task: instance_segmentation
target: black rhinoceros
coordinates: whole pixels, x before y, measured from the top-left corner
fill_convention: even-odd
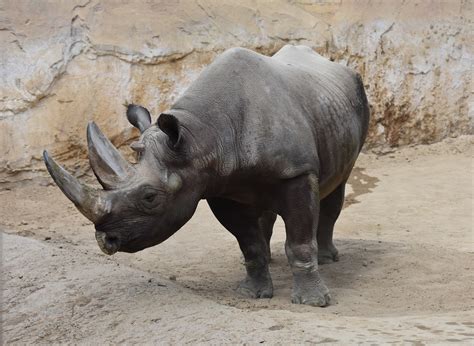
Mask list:
[[[286,229],[286,252],[293,274],[292,302],[321,306],[329,305],[330,295],[318,272],[318,264],[336,261],[339,254],[333,243],[333,228],[343,206],[344,188],[365,139],[369,121],[369,108],[360,76],[349,68],[325,59],[307,47],[287,45],[270,58],[240,47],[229,49],[208,66],[168,111],[161,114],[154,125],[147,110],[138,106],[129,106],[127,116],[131,123],[141,130],[141,138],[131,147],[139,153],[138,164],[132,165],[125,161],[94,123],[90,123],[87,130],[90,164],[103,189],[94,189],[79,182],[61,167],[44,151],[44,158],[49,172],[59,187],[84,215],[95,224],[97,243],[105,253],[112,254],[118,251],[135,252],[161,243],[182,227],[192,217],[200,199],[206,199],[213,213],[223,226],[235,236],[244,255],[247,275],[237,288],[240,293],[256,298],[273,297],[273,288],[268,266],[270,258],[269,244],[276,215],[282,215]]]

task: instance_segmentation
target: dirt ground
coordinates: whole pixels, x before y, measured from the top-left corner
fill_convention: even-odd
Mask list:
[[[274,298],[253,300],[240,297],[233,290],[245,273],[236,240],[215,220],[205,202],[201,203],[195,215],[185,227],[164,243],[135,254],[119,254],[109,257],[101,253],[95,241],[93,227],[53,185],[35,182],[0,190],[0,227],[2,231],[3,343],[146,343],[231,343],[252,344],[351,343],[378,344],[382,343],[445,344],[451,342],[474,343],[473,206],[473,159],[474,137],[466,136],[433,145],[380,150],[362,154],[352,175],[344,209],[336,226],[335,237],[341,255],[340,262],[319,267],[335,302],[325,309],[290,304],[291,276],[284,252],[285,231],[280,219],[276,225],[272,245],[273,258],[271,269],[274,285]]]

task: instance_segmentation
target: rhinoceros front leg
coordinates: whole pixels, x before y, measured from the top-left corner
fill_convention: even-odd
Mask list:
[[[245,265],[247,274],[245,279],[241,281],[237,289],[239,293],[245,296],[253,298],[271,298],[273,295],[273,286],[268,267],[270,257],[270,253],[266,237],[267,237],[259,227],[259,221],[260,215],[253,208],[231,200],[220,198],[208,199],[208,203],[212,211],[221,224],[236,237],[245,259]]]
[[[316,235],[320,208],[318,179],[313,173],[288,180],[278,191],[280,203],[279,209],[285,223],[287,237],[285,248],[287,256],[293,275],[293,280],[292,303],[305,304],[316,306],[324,306],[328,305],[330,301],[330,297],[328,289],[321,279],[318,269],[318,256]]]

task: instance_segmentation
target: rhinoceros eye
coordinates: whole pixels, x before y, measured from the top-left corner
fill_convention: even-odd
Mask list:
[[[160,202],[159,193],[157,190],[148,188],[144,192],[142,196],[142,205],[147,209],[152,209],[156,207]]]
[[[157,194],[152,192],[153,193],[148,193],[144,196],[144,200],[149,203],[153,202],[157,196]]]

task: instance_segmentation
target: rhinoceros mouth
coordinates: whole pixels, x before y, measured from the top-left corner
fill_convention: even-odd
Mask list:
[[[119,249],[120,247],[120,243],[118,238],[109,236],[104,232],[98,231],[96,231],[95,236],[98,244],[100,248],[104,253],[108,255],[112,255],[116,253]]]

